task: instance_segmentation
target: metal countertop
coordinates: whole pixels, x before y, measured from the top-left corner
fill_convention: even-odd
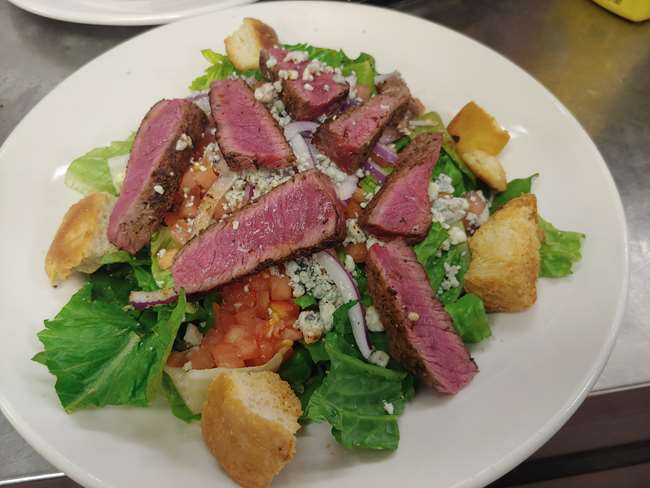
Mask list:
[[[585,127],[608,163],[622,197],[629,230],[631,276],[629,298],[621,332],[611,357],[594,391],[603,393],[650,384],[650,301],[647,296],[650,285],[650,108],[650,22],[634,24],[607,12],[588,0],[435,0],[380,1],[374,3],[429,19],[463,33],[498,51],[528,71],[558,97]],[[108,27],[73,24],[37,17],[0,0],[0,144],[4,141],[26,113],[63,79],[91,59],[123,41],[146,30],[140,27]],[[0,414],[0,481],[56,473],[55,469],[33,451]]]

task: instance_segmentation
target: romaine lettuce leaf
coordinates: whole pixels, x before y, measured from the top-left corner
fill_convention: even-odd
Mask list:
[[[65,183],[68,187],[85,195],[94,192],[104,191],[116,195],[120,192],[114,183],[109,164],[109,159],[129,154],[136,134],[132,133],[126,140],[113,142],[108,146],[95,148],[82,156],[74,160],[67,169],[65,177]]]
[[[216,80],[223,80],[229,78],[231,75],[236,74],[246,77],[254,77],[259,80],[262,79],[261,71],[257,70],[238,71],[226,55],[218,53],[210,49],[204,49],[200,52],[206,60],[210,63],[209,67],[205,69],[204,74],[194,79],[189,87],[191,91],[199,91],[208,90],[212,82]]]
[[[118,303],[94,299],[95,283],[89,280],[71,299],[53,319],[45,321],[45,329],[37,334],[45,349],[34,358],[45,365],[57,379],[55,388],[64,409],[70,413],[83,408],[111,405],[123,405],[146,406],[160,388],[164,364],[184,315],[186,304],[185,293],[181,293],[176,306],[170,312],[170,307],[161,308],[156,323],[151,326],[139,322],[132,314],[125,311]],[[100,296],[107,297],[104,289]]]
[[[165,270],[162,269],[159,264],[158,252],[163,248],[169,251],[176,250],[178,246],[171,236],[171,233],[169,227],[163,226],[152,236],[151,245],[151,272],[157,286],[161,288],[172,288],[174,285],[172,274],[169,269]]]
[[[338,308],[334,315],[334,329],[318,343],[307,346],[308,357],[312,362],[312,377],[304,383],[305,394],[311,394],[305,410],[305,420],[331,423],[333,436],[345,447],[356,447],[372,449],[396,449],[399,441],[399,431],[396,417],[401,414],[405,404],[414,394],[414,378],[400,369],[383,368],[370,364],[363,360],[354,342],[347,311],[356,302],[350,302]],[[373,343],[379,350],[385,347],[385,333],[372,334]],[[326,374],[317,366],[330,364]],[[394,410],[389,414],[386,408]]]
[[[541,217],[539,217],[539,225],[544,234],[544,240],[541,245],[540,250],[540,277],[563,277],[573,274],[572,265],[581,259],[581,244],[586,234],[576,232],[559,230]]]
[[[508,182],[506,190],[495,195],[490,207],[490,213],[493,213],[511,200],[524,194],[531,192],[533,178],[539,175],[536,173],[526,178],[515,179]]]
[[[376,91],[374,79],[376,75],[375,60],[373,56],[362,52],[358,57],[353,59],[346,55],[343,50],[336,50],[328,48],[322,48],[313,46],[306,43],[300,43],[296,44],[286,44],[282,46],[289,51],[302,51],[306,52],[310,60],[316,59],[334,68],[341,68],[343,76],[348,76],[353,72],[356,74],[358,86],[362,86],[367,89],[369,94],[374,94]]]
[[[187,423],[191,423],[193,421],[201,419],[201,415],[192,413],[181,396],[178,392],[173,382],[167,373],[163,373],[162,388],[169,403],[174,416]]]
[[[437,163],[433,171],[432,177],[435,180],[442,172],[451,178],[454,189],[453,195],[456,197],[460,196],[470,189],[475,189],[475,186],[470,182],[468,182],[459,168],[450,155],[443,149],[442,149]]]
[[[476,189],[477,184],[476,177],[466,165],[455,149],[455,143],[446,128],[440,116],[437,112],[429,112],[420,116],[415,120],[419,122],[426,122],[430,125],[420,125],[411,129],[411,138],[414,138],[417,134],[425,132],[436,133],[442,134],[442,147],[441,156],[446,153],[451,161],[463,175],[467,183],[468,189]]]
[[[445,308],[452,319],[454,327],[465,343],[477,343],[486,338],[491,336],[491,332],[487,315],[482,301],[477,295],[471,294],[466,294],[454,302],[446,305]]]
[[[310,308],[311,307],[317,304],[317,300],[311,295],[307,294],[304,295],[293,299],[294,303],[297,305],[302,309]]]
[[[448,233],[439,222],[433,222],[425,239],[413,247],[418,261],[424,266],[430,258],[434,258],[443,242],[448,238]]]

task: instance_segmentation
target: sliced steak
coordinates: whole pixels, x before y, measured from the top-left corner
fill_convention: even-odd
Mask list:
[[[349,90],[348,84],[343,81],[336,82],[334,73],[323,69],[318,69],[320,64],[317,60],[312,64],[308,61],[301,61],[285,60],[289,52],[277,47],[266,50],[262,50],[260,54],[260,66],[265,77],[270,80],[282,79],[282,86],[281,97],[290,116],[296,120],[314,120],[323,115],[329,115],[335,112],[347,97]],[[295,79],[287,78],[288,74],[293,71]],[[282,71],[286,72],[284,76],[279,76]],[[305,70],[309,71],[306,75]]]
[[[385,128],[394,121],[399,120],[404,114],[408,107],[411,96],[404,82],[399,79],[401,86],[389,86],[385,91],[373,97],[357,108],[345,112],[337,118],[331,120],[320,126],[314,136],[314,142],[318,149],[330,158],[343,170],[352,174],[363,164]]]
[[[330,247],[342,241],[346,234],[344,210],[328,177],[316,170],[310,170],[299,174],[226,219],[214,225],[186,245],[177,256],[172,268],[172,273],[177,290],[183,288],[189,293],[208,290],[275,263],[294,257]]]
[[[280,128],[264,105],[255,99],[254,94],[243,80],[222,80],[213,82],[210,92],[211,111],[217,128],[217,140],[226,161],[233,170],[251,169],[255,167],[264,167],[274,169],[287,167],[293,164],[295,157],[284,137]]]
[[[423,133],[417,136],[400,154],[397,169],[391,174],[363,212],[359,219],[359,224],[369,232],[383,239],[402,236],[409,242],[416,242],[425,238],[432,221],[431,206],[428,194],[428,188],[432,173],[439,156],[442,139],[440,134]]]
[[[189,166],[192,153],[192,141],[200,141],[207,123],[207,118],[203,111],[192,102],[182,99],[160,100],[151,108],[143,120],[135,138],[131,152],[121,193],[111,214],[107,233],[109,240],[118,247],[134,254],[150,241],[151,235],[159,226],[164,214],[170,210],[182,177]]]
[[[454,394],[471,381],[478,369],[453,326],[451,319],[433,293],[424,270],[418,262],[412,249],[401,239],[396,239],[383,245],[375,244],[369,249],[366,265],[369,290],[388,335],[389,352],[402,366],[441,393]]]

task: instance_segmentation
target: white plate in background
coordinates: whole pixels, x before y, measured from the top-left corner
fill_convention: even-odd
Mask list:
[[[308,425],[299,435],[296,458],[274,483],[274,487],[413,486],[482,486],[508,471],[542,445],[569,417],[585,397],[605,363],[620,323],[627,289],[627,244],[624,215],[618,193],[603,159],[583,129],[563,105],[524,71],[484,46],[439,25],[388,10],[352,4],[316,2],[272,2],[221,11],[152,30],[107,52],[68,78],[37,105],[17,127],[0,150],[1,257],[0,333],[4,340],[0,360],[0,408],[19,432],[48,460],[78,482],[89,487],[187,488],[231,485],[203,445],[198,425],[189,426],[175,419],[164,404],[147,409],[111,408],[64,414],[53,389],[54,379],[44,367],[29,360],[41,348],[36,336],[45,318],[54,316],[80,283],[76,281],[53,290],[48,284],[43,268],[44,255],[64,211],[80,197],[62,184],[67,163],[89,149],[129,135],[151,105],[160,98],[186,95],[189,82],[207,67],[199,51],[209,46],[221,51],[222,39],[239,25],[243,16],[255,16],[272,25],[282,40],[343,48],[353,55],[362,50],[375,54],[381,72],[400,70],[416,96],[447,120],[470,99],[479,102],[513,135],[502,156],[509,178],[541,173],[534,186],[541,214],[558,227],[587,233],[582,259],[569,279],[540,279],[538,303],[525,313],[492,315],[493,337],[472,350],[481,371],[470,385],[451,399],[422,390],[400,419],[401,443],[395,453],[347,451],[337,446],[326,425]]]
[[[254,2],[256,0],[7,0],[11,3],[25,10],[41,16],[64,21],[87,24],[124,26],[129,25],[154,25],[168,23],[173,21],[235,6]]]

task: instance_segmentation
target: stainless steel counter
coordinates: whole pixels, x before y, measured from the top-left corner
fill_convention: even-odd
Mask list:
[[[404,0],[370,2],[429,19],[461,32],[497,50],[532,74],[555,94],[576,116],[594,140],[608,163],[621,193],[628,221],[631,264],[631,287],[623,325],[616,347],[594,391],[607,392],[650,384],[650,299],[650,176],[650,22],[633,24],[603,10],[588,0]],[[101,27],[70,24],[37,17],[0,0],[0,144],[25,114],[65,77],[94,57],[126,39],[143,32],[144,28]],[[30,448],[0,415],[0,481],[57,472]]]

